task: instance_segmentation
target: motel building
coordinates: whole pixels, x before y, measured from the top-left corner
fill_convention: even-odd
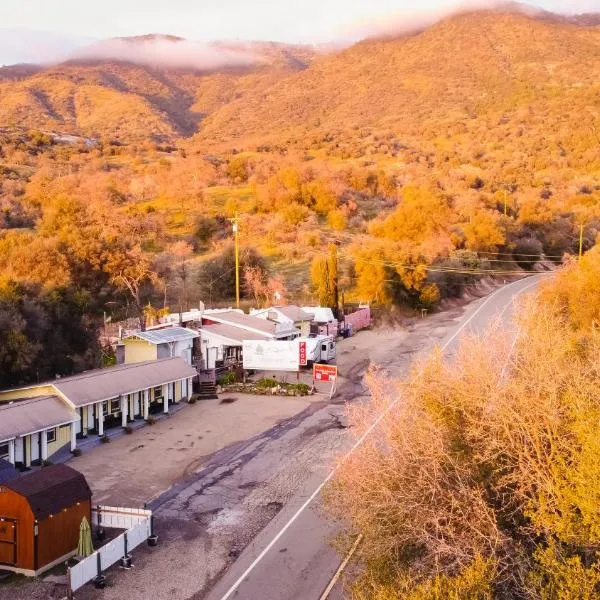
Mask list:
[[[120,365],[103,369],[87,371],[77,375],[16,389],[0,391],[0,457],[15,465],[26,467],[49,460],[55,452],[67,446],[73,451],[77,448],[77,440],[91,435],[103,436],[109,427],[126,427],[135,420],[148,420],[152,413],[168,413],[170,406],[192,395],[192,381],[198,372],[180,357],[145,362]]]

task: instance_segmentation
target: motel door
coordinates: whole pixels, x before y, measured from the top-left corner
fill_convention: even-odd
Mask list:
[[[17,520],[0,517],[0,564],[15,565],[17,558]]]

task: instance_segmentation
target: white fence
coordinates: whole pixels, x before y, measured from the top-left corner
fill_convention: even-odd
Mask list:
[[[152,516],[151,510],[132,508],[104,506],[100,505],[92,509],[92,524],[98,527],[122,529],[129,529]]]
[[[92,523],[98,528],[115,528],[127,530],[72,567],[68,569],[68,577],[71,599],[74,592],[101,574],[144,542],[152,535],[152,512],[148,510],[103,506],[99,506],[92,510]]]

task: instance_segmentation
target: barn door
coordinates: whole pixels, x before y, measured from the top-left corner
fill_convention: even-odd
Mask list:
[[[15,565],[17,560],[17,524],[16,520],[0,517],[0,564]]]

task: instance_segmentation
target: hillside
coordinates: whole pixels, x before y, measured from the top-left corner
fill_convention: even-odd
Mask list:
[[[106,137],[130,141],[142,139],[169,140],[193,134],[204,117],[220,106],[236,98],[239,89],[268,84],[282,73],[305,68],[313,56],[309,48],[270,44],[212,44],[209,56],[224,55],[223,62],[246,53],[252,59],[246,64],[221,64],[213,69],[196,69],[186,65],[143,64],[139,59],[140,48],[151,55],[148,44],[161,43],[159,51],[174,49],[175,59],[183,53],[179,46],[185,41],[169,36],[143,36],[136,38],[115,40],[89,47],[80,57],[55,66],[43,68],[27,65],[0,68],[0,124],[57,131],[99,138]]]
[[[469,123],[507,114],[517,116],[522,109],[538,114],[548,111],[575,121],[590,118],[597,88],[597,68],[600,49],[600,30],[596,27],[586,27],[527,16],[519,12],[480,11],[456,16],[435,25],[421,33],[396,39],[368,40],[335,55],[319,57],[304,71],[286,74],[268,88],[252,90],[214,113],[202,123],[200,139],[240,140],[254,135],[263,139],[266,122],[274,136],[303,138],[307,133],[347,131],[355,127],[374,127],[385,133],[421,136],[434,126],[442,134],[448,128],[469,127]],[[575,117],[572,106],[587,110]]]

